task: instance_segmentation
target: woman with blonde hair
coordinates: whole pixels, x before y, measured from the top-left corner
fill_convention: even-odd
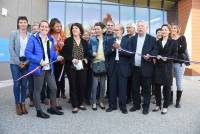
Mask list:
[[[183,89],[182,85],[183,75],[184,77],[185,66],[189,65],[191,63],[182,61],[175,60],[173,66],[173,70],[174,76],[176,80],[176,85],[177,89],[176,96],[176,102],[175,106],[176,108],[180,108],[181,107],[180,104],[180,100],[182,95]],[[178,54],[177,59],[184,60],[188,61],[189,59],[189,58],[187,50],[187,44],[185,36],[180,34],[180,32],[181,28],[177,25],[172,25],[172,33],[171,35],[172,39],[176,40],[178,48]]]

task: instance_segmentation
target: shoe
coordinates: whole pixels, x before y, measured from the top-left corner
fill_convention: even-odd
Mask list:
[[[162,115],[167,114],[167,110],[168,112],[167,108],[163,108],[161,114],[164,114]]]
[[[78,109],[82,110],[86,110],[86,107],[82,105],[78,107],[80,108]]]
[[[22,112],[21,105],[20,104],[16,104],[16,114],[18,115],[22,115],[23,113]]]
[[[156,106],[156,107],[151,111],[156,112],[162,109],[161,108],[160,106]]]
[[[124,114],[128,114],[128,113],[127,109],[123,109],[120,111]]]
[[[51,108],[47,109],[47,112],[54,115],[63,115],[64,113],[60,111],[55,108]]]
[[[45,119],[48,119],[50,116],[47,114],[40,110],[41,111],[37,111],[37,117]]]
[[[73,114],[78,113],[78,108],[74,108],[72,111]]]
[[[132,109],[131,107],[129,111],[131,112],[135,112],[136,110],[140,110],[140,107],[137,107],[133,106]]]
[[[92,110],[96,111],[97,109],[97,105],[96,104],[92,104]]]
[[[60,106],[56,106],[57,111],[58,110],[62,110],[62,107]]]
[[[106,109],[106,112],[111,112],[117,109],[118,108],[110,108]]]
[[[101,109],[105,109],[105,107],[103,103],[101,102],[100,101],[99,105]]]
[[[22,114],[28,114],[28,112],[26,108],[26,105],[24,103],[22,104],[21,105]]]
[[[145,115],[149,114],[149,109],[143,109],[142,113]]]

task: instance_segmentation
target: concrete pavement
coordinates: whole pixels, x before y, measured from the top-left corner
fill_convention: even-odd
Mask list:
[[[77,114],[71,114],[71,105],[67,103],[67,100],[63,100],[62,103],[64,114],[65,115],[61,116],[51,115],[51,118],[46,120],[42,119],[36,118],[36,113],[34,108],[28,108],[29,115],[17,116],[15,113],[14,99],[11,86],[0,88],[0,134],[200,134],[200,82],[191,80],[185,79],[183,85],[184,89],[182,101],[182,109],[177,109],[173,106],[169,106],[169,111],[167,115],[163,115],[159,112],[153,113],[155,112],[150,112],[148,115],[143,115],[141,110],[133,113],[130,112],[126,115],[122,114],[119,110],[109,113],[107,113],[99,108],[97,111],[92,111],[90,107],[88,106],[86,111],[81,111]],[[153,107],[153,103],[151,106],[151,111],[152,111]],[[132,107],[128,104],[128,108]],[[46,110],[46,106],[42,106]]]

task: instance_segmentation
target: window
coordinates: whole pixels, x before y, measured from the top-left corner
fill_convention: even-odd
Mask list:
[[[69,36],[69,29],[71,25],[71,24],[76,22],[81,23],[82,19],[82,4],[80,3],[67,3],[66,6],[66,35]]]
[[[125,26],[129,23],[134,23],[134,7],[129,6],[131,7],[127,6],[120,6],[120,23],[124,26]]]
[[[102,5],[102,18],[108,13],[110,13],[114,22],[117,23],[119,23],[119,6],[113,5]]]
[[[152,9],[150,11],[150,34],[155,36],[156,35],[155,31],[156,33],[156,29],[161,27],[163,23],[163,11],[162,10]]]
[[[149,9],[147,8],[138,8],[137,6],[135,10],[136,14],[136,15],[135,19],[136,17],[136,24],[137,22],[137,21],[142,20],[146,21],[148,24],[149,20]]]
[[[48,14],[49,18],[48,16],[49,21],[53,18],[58,18],[61,22],[64,27],[64,19],[65,7],[65,3],[63,2],[49,2],[49,7],[48,5],[49,10]]]
[[[98,4],[83,4],[83,24],[85,29],[87,29],[91,28],[94,24],[95,23],[99,21],[101,21],[100,14],[101,16],[101,12],[100,5]]]
[[[100,0],[83,0],[83,2],[94,3],[100,3],[102,1]]]

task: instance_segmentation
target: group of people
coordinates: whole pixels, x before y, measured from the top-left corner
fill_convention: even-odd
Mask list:
[[[72,113],[78,113],[79,110],[87,110],[85,104],[91,105],[92,110],[97,111],[97,104],[102,109],[106,109],[106,112],[111,112],[119,107],[123,114],[128,114],[127,103],[133,102],[133,106],[128,111],[133,112],[142,108],[142,113],[146,115],[149,111],[151,96],[155,96],[156,107],[152,110],[156,112],[160,110],[162,114],[166,114],[168,110],[168,106],[173,103],[173,92],[172,85],[174,76],[176,79],[177,90],[175,107],[180,108],[180,101],[183,89],[182,86],[182,81],[185,69],[185,65],[189,65],[189,59],[187,51],[187,45],[185,37],[181,35],[179,26],[165,24],[156,30],[156,38],[146,32],[149,30],[147,22],[139,20],[136,25],[132,23],[127,24],[126,29],[127,34],[124,36],[125,30],[123,25],[114,23],[112,19],[102,22],[96,22],[90,31],[85,31],[83,27],[80,23],[73,23],[70,27],[70,35],[67,39],[62,29],[61,22],[56,18],[51,19],[50,24],[46,19],[32,25],[32,34],[27,31],[28,23],[28,19],[24,16],[20,16],[17,21],[17,30],[10,33],[9,49],[10,55],[10,67],[14,84],[13,89],[15,100],[17,116],[28,113],[25,103],[26,95],[26,89],[29,88],[30,106],[35,106],[38,118],[50,118],[49,114],[64,115],[60,101],[61,96],[65,97],[65,74],[69,81],[69,101],[72,106]],[[47,92],[48,108],[47,110],[48,114],[43,111],[41,107],[43,92]],[[29,76],[19,80],[16,80],[29,72],[32,72]],[[105,107],[105,99],[108,99],[108,108]],[[163,95],[161,95],[161,87],[163,87]],[[162,105],[162,97],[164,101]]]

